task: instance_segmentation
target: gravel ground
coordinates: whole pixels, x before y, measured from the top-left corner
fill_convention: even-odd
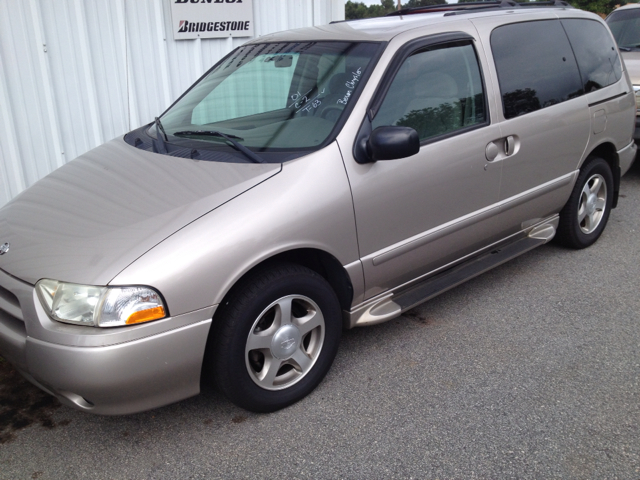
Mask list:
[[[600,241],[588,249],[576,252],[548,244],[483,275],[386,324],[345,332],[335,365],[319,388],[299,403],[274,414],[253,414],[236,408],[214,391],[161,409],[125,417],[102,417],[85,414],[43,399],[37,390],[16,377],[8,365],[0,363],[0,478],[5,479],[348,478],[573,478],[640,479],[640,295],[640,163],[623,179],[622,196]]]

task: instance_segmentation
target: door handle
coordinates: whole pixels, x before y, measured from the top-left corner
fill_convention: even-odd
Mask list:
[[[518,152],[520,145],[519,138],[515,135],[510,135],[505,137],[499,138],[492,141],[487,144],[485,150],[485,155],[488,162],[495,162],[500,161],[513,155]]]
[[[504,152],[506,156],[511,156],[514,152],[515,154],[516,146],[516,140],[514,136],[510,135],[511,136],[507,136],[504,140]]]

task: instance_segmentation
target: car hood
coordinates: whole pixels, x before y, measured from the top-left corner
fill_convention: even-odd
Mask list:
[[[42,179],[0,209],[0,246],[9,242],[9,251],[0,256],[0,269],[33,285],[42,277],[77,283],[105,285],[127,266],[173,233],[219,206],[279,172],[282,164],[265,164],[206,162],[157,154],[135,148],[120,139],[116,139],[81,156]],[[211,240],[215,241],[216,232],[211,231]]]
[[[633,85],[640,85],[640,51],[621,51],[622,57],[631,80]]]

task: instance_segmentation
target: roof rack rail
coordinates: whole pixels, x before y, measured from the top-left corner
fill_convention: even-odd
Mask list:
[[[453,15],[478,10],[486,10],[493,9],[497,10],[504,9],[510,9],[523,7],[527,8],[536,7],[550,7],[575,8],[570,4],[563,0],[534,1],[526,2],[518,2],[511,0],[490,0],[488,1],[481,1],[452,4],[441,4],[407,8],[389,13],[387,16],[397,16],[438,12],[447,12],[446,15]]]

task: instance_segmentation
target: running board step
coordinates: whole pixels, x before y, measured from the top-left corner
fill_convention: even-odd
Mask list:
[[[458,285],[483,273],[547,242],[549,240],[526,237],[516,242],[498,248],[471,261],[453,268],[414,286],[393,298],[393,302],[399,306],[402,313]]]
[[[554,225],[545,225],[532,230],[528,236],[510,244],[498,247],[486,253],[466,262],[428,278],[398,293],[391,293],[373,302],[362,306],[357,310],[348,313],[345,318],[345,327],[366,326],[385,322],[397,317],[406,311],[458,285],[549,241],[555,232]]]

